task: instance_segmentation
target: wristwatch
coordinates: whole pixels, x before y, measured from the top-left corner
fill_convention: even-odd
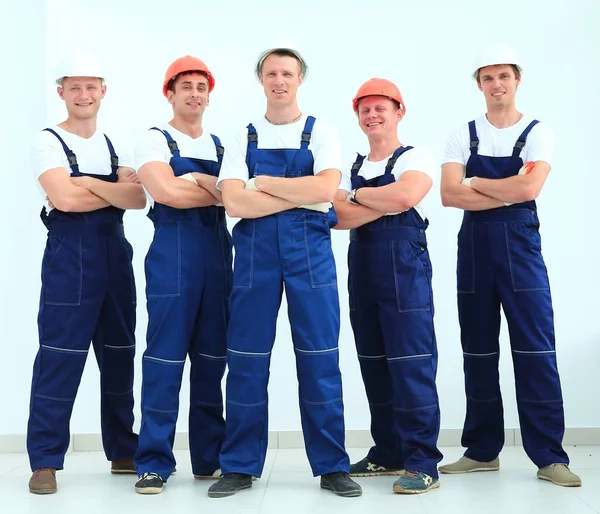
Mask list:
[[[356,205],[360,205],[360,204],[356,198],[357,189],[353,189],[350,193],[347,198],[347,201]]]

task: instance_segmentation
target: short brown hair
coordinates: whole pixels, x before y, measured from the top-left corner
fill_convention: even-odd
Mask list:
[[[175,92],[175,84],[177,80],[181,77],[188,76],[194,74],[200,74],[204,76],[207,80],[210,88],[210,80],[208,76],[205,72],[197,70],[189,70],[191,71],[187,71],[180,73],[171,79],[167,86],[167,90]]]
[[[511,64],[510,65],[514,72],[515,76],[515,77],[518,81],[521,77],[521,70],[517,65]],[[480,83],[480,78],[479,76],[481,68],[480,68],[474,73],[474,77],[478,84]]]

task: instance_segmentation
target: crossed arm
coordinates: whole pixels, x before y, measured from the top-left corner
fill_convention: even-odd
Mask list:
[[[89,176],[71,177],[64,167],[49,169],[39,177],[40,184],[46,193],[49,205],[65,212],[89,212],[101,209],[111,205],[124,209],[143,209],[146,204],[146,198],[141,184],[133,169],[124,167],[118,169],[118,181],[114,183],[106,182]]]
[[[326,169],[313,176],[290,178],[263,176],[255,177],[254,182],[256,190],[246,189],[246,185],[243,180],[233,179],[226,179],[222,181],[221,186],[223,197],[223,202],[229,216],[243,218],[257,218],[296,208],[300,206],[333,201],[340,179],[340,172],[336,169]]]
[[[475,177],[470,181],[470,186],[462,184],[465,173],[465,167],[458,163],[447,163],[443,165],[442,170],[441,192],[442,204],[446,206],[475,211],[491,209],[503,206],[507,203],[519,203],[536,199],[539,195],[550,171],[550,165],[543,161],[536,161],[530,173],[526,175],[519,175],[502,179],[490,179]]]

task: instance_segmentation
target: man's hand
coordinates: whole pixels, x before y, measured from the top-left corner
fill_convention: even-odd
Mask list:
[[[141,184],[141,182],[138,176],[133,170],[129,169],[126,169],[120,173],[119,174],[117,183],[128,183]]]

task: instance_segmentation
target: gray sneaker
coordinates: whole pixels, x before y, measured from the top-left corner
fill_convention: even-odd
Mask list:
[[[489,462],[482,462],[476,461],[465,456],[462,456],[459,460],[453,463],[441,466],[438,468],[440,473],[449,474],[456,474],[486,471],[499,471],[499,457]]]
[[[252,476],[250,475],[238,473],[226,473],[215,483],[208,489],[208,496],[211,498],[219,498],[231,496],[240,490],[252,487]]]
[[[372,462],[366,457],[356,463],[350,465],[350,476],[359,477],[384,476],[394,476],[401,475],[405,473],[404,469],[398,468],[387,468]]]

